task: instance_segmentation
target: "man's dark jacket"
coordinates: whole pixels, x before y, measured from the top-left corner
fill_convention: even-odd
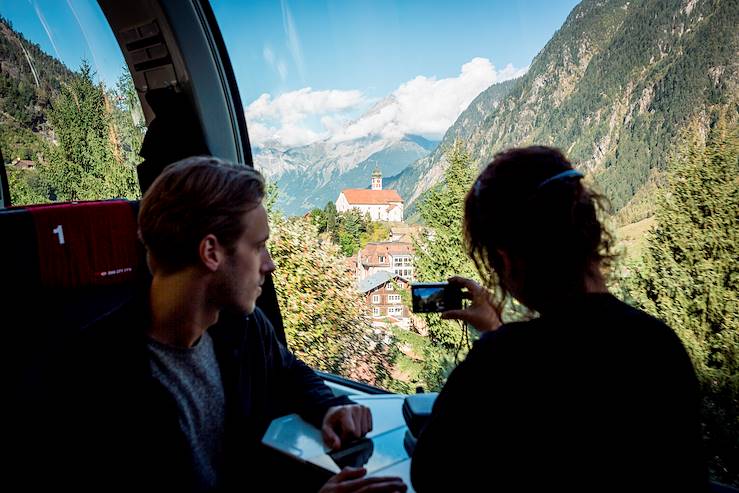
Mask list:
[[[151,374],[147,349],[148,305],[144,299],[137,299],[87,329],[71,348],[64,350],[64,360],[59,365],[49,406],[56,411],[49,427],[47,453],[43,457],[49,478],[40,478],[58,487],[69,486],[76,490],[191,491],[194,484],[188,444],[178,424],[178,410],[174,399]],[[222,378],[226,402],[224,463],[222,469],[223,490],[253,490],[264,473],[259,443],[271,419],[294,411],[318,428],[328,407],[352,403],[347,397],[336,397],[317,375],[279,342],[270,323],[258,308],[252,315],[222,312],[217,323],[209,328]]]

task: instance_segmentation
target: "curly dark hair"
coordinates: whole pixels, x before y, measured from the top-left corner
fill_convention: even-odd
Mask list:
[[[511,291],[502,278],[502,258],[499,252],[504,251],[523,267],[517,274],[523,290],[521,298],[529,308],[538,310],[543,306],[584,292],[586,277],[594,266],[609,267],[615,257],[612,253],[613,238],[600,221],[599,214],[607,208],[607,199],[582,183],[580,175],[560,150],[542,146],[532,146],[524,148],[513,148],[497,154],[476,180],[465,201],[464,231],[467,249],[485,283],[497,293],[499,309]]]

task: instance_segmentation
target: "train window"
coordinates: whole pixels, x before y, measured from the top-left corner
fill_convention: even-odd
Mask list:
[[[0,145],[2,149],[12,205],[52,202],[117,198],[135,199],[140,195],[135,168],[140,161],[138,154],[146,127],[136,90],[115,38],[96,2],[88,0],[61,2],[37,0],[30,2],[1,2],[0,35],[0,120]]]
[[[412,316],[409,309],[393,309],[394,320],[370,317],[381,296],[369,292],[394,289],[393,282],[401,276],[426,281],[438,281],[452,273],[418,264],[419,241],[434,237],[436,227],[424,223],[419,197],[441,178],[445,153],[455,135],[463,137],[473,131],[501,99],[525,75],[534,58],[565,20],[577,1],[539,2],[536,8],[518,2],[491,5],[467,0],[450,12],[451,6],[412,1],[348,2],[323,1],[307,3],[285,1],[250,4],[213,0],[212,6],[231,59],[245,112],[254,163],[271,185],[272,254],[278,267],[274,277],[290,348],[315,368],[399,392],[412,392],[419,386],[435,391],[464,351],[456,351],[465,331],[458,324]],[[392,303],[410,305],[408,286],[395,288]],[[461,248],[450,261],[472,271]]]
[[[461,325],[432,315],[397,317],[404,323],[370,318],[374,292],[400,275],[420,281],[441,281],[454,274],[477,277],[461,238],[462,200],[479,170],[503,149],[534,143],[560,148],[611,202],[609,222],[621,260],[610,271],[611,292],[663,320],[679,335],[692,357],[705,394],[704,421],[715,478],[739,483],[739,469],[729,465],[737,454],[736,369],[738,315],[735,302],[736,214],[737,85],[738,11],[732,2],[536,1],[531,2],[293,1],[243,3],[219,0],[212,2],[235,72],[245,110],[254,162],[271,184],[272,252],[278,266],[275,279],[290,346],[314,367],[398,391],[438,390],[475,337]],[[510,302],[504,315],[510,319],[527,314]],[[379,257],[404,258],[403,265],[383,265]],[[394,290],[408,306],[407,288]]]
[[[274,277],[290,348],[315,368],[399,392],[410,392],[419,386],[435,391],[454,363],[453,351],[463,333],[458,325],[443,326],[450,333],[432,342],[428,335],[431,322],[396,308],[393,314],[398,322],[370,317],[381,297],[369,291],[393,290],[393,278],[413,275],[420,280],[439,280],[445,272],[412,267],[424,226],[418,211],[418,197],[441,173],[422,169],[417,165],[443,156],[444,136],[472,101],[486,109],[498,99],[480,96],[491,84],[506,90],[525,73],[534,56],[561,25],[576,2],[542,3],[536,10],[515,4],[505,6],[466,1],[449,16],[447,7],[384,0],[379,2],[263,2],[252,4],[215,0],[212,5],[227,48],[243,101],[254,163],[271,184],[272,253],[278,267]],[[393,303],[410,304],[407,286],[393,297]],[[295,240],[303,244],[297,252],[293,247]],[[397,266],[387,259],[403,259]]]
[[[392,391],[439,390],[475,339],[476,333],[464,324],[410,311],[409,281],[438,282],[456,274],[479,279],[462,238],[462,202],[480,169],[502,149],[539,143],[561,149],[611,205],[607,220],[619,258],[609,272],[610,292],[666,322],[681,339],[693,361],[703,396],[702,421],[712,478],[739,486],[738,350],[737,269],[739,196],[736,185],[739,132],[737,112],[739,13],[735,2],[601,0],[519,1],[340,0],[246,2],[211,0],[231,60],[248,127],[253,163],[267,177],[275,287],[290,348],[314,368]],[[13,205],[140,196],[135,172],[146,123],[132,79],[111,31],[95,0],[0,1],[0,150],[3,158],[1,200]],[[234,129],[229,103],[218,110],[211,104],[226,79],[202,77],[220,66],[205,46],[214,38],[193,36],[171,39],[203,55],[180,71],[193,82],[192,96],[210,143]],[[168,57],[160,45],[141,45],[139,35],[159,35],[157,24],[145,23],[119,33],[132,48],[129,61],[133,67]],[[511,301],[503,307],[506,321],[534,315]],[[166,69],[152,76],[163,88],[171,85],[173,71]],[[378,305],[383,290],[393,292],[387,318]],[[174,2],[166,2],[170,22],[175,20]],[[217,155],[230,146],[210,146]]]

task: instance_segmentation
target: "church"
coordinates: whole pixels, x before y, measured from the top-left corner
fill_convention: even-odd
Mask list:
[[[368,213],[372,221],[380,221],[403,222],[404,202],[396,190],[383,190],[382,183],[382,173],[377,167],[372,173],[370,189],[343,189],[335,203],[338,212],[345,212],[355,208],[363,214]]]

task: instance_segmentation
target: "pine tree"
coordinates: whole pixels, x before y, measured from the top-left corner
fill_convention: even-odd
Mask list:
[[[666,187],[658,197],[656,215],[657,225],[648,237],[646,249],[641,264],[632,267],[627,283],[629,293],[635,303],[667,323],[680,337],[691,356],[703,389],[704,397],[703,413],[705,438],[710,455],[712,472],[715,479],[739,484],[739,263],[739,128],[727,129],[722,119],[711,132],[705,145],[694,143],[681,153],[680,158],[671,166]]]
[[[116,159],[116,142],[111,139],[110,111],[106,106],[105,96],[102,86],[93,83],[91,69],[87,63],[83,63],[79,74],[63,87],[60,95],[53,103],[53,107],[48,116],[58,142],[51,150],[48,163],[40,168],[52,189],[55,200],[89,200],[118,197],[137,198],[139,194],[134,167]]]
[[[324,214],[326,225],[326,230],[330,233],[331,237],[336,244],[340,243],[339,242],[338,233],[338,225],[337,212],[336,207],[334,203],[329,201],[326,205],[324,209]]]
[[[133,80],[128,70],[125,66],[117,82],[115,90],[110,92],[107,97],[113,102],[111,110],[111,126],[115,128],[115,132],[117,139],[116,145],[120,150],[124,162],[133,166],[137,165],[141,160],[138,154],[141,148],[146,130],[144,117]]]
[[[470,157],[459,139],[446,152],[447,167],[441,183],[427,192],[418,207],[422,221],[429,231],[414,243],[415,251],[415,269],[417,280],[427,282],[441,282],[454,275],[459,275],[471,278],[478,278],[472,261],[468,258],[464,244],[462,227],[465,197],[477,175],[477,171],[471,162]],[[445,376],[461,358],[463,349],[469,347],[469,335],[466,328],[456,321],[444,321],[436,314],[425,315],[428,326],[429,337],[433,347],[425,356],[424,375],[427,386],[431,389],[438,389],[444,381]]]
[[[338,214],[337,218],[338,228],[338,235],[339,243],[343,255],[348,257],[356,254],[360,247],[360,239],[367,231],[367,225],[370,221],[366,218],[357,210],[353,209]]]
[[[275,209],[275,205],[278,199],[279,195],[279,189],[276,183],[272,181],[267,181],[265,188],[265,195],[263,200],[263,204],[269,215],[271,216],[276,213]]]

